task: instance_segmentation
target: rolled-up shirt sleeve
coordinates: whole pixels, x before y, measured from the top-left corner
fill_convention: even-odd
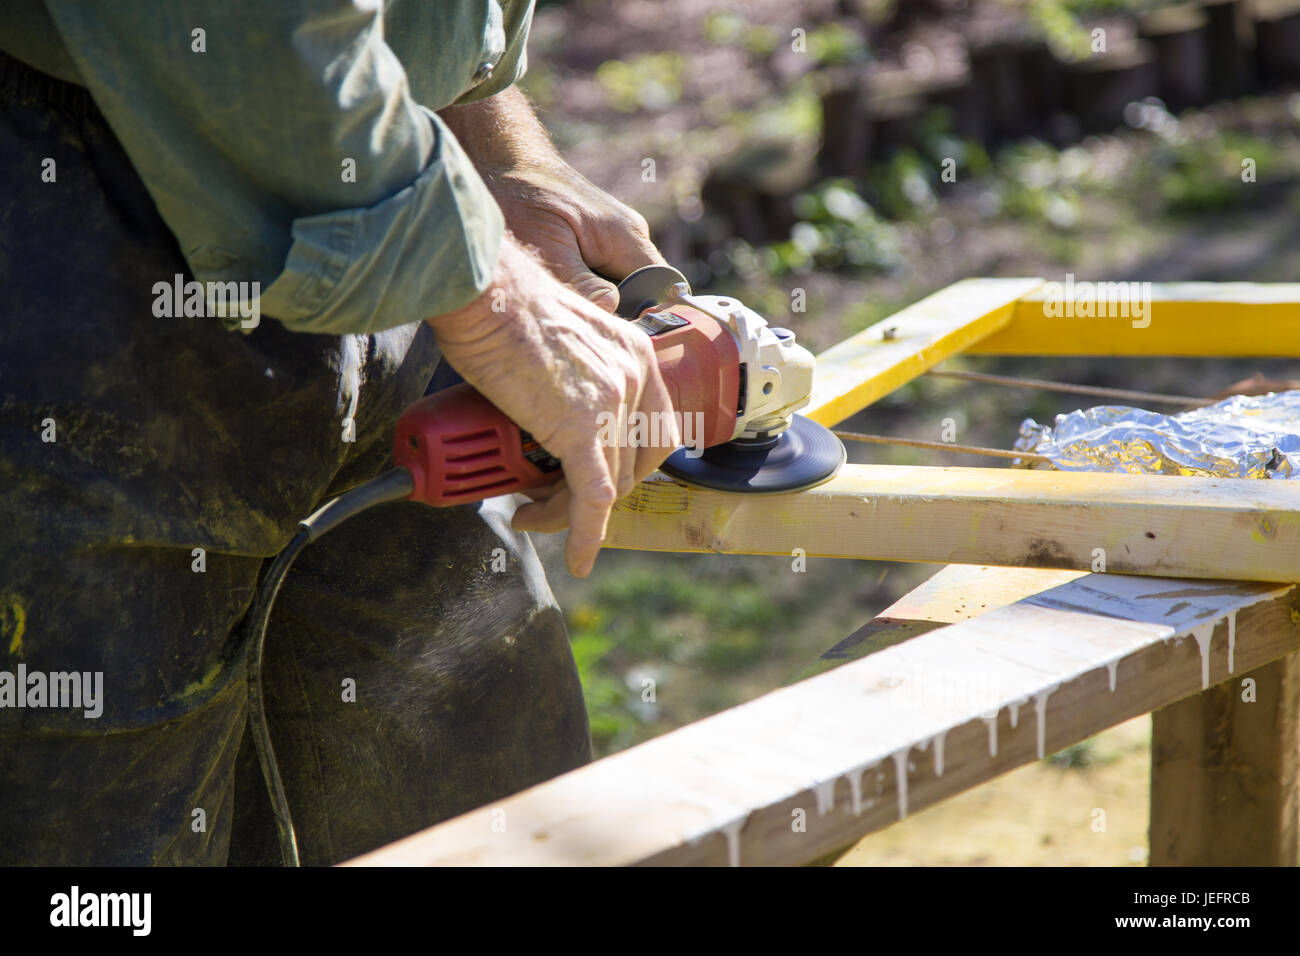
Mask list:
[[[75,64],[200,281],[260,283],[260,311],[297,331],[336,334],[378,331],[460,308],[487,288],[505,230],[500,211],[453,135],[430,109],[415,102],[402,64],[385,41],[381,4],[332,0],[221,0],[159,4],[150,0],[115,0],[110,4],[47,0],[47,6]]]
[[[441,18],[437,29],[429,29],[429,3],[425,0],[388,0],[384,7],[389,44],[406,66],[415,98],[437,110],[450,105],[463,105],[498,94],[523,77],[527,69],[526,43],[531,28],[534,4],[529,0],[441,0],[437,5],[445,11],[454,6],[458,10]]]

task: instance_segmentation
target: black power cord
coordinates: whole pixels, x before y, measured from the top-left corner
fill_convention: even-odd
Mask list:
[[[245,647],[250,725],[259,761],[274,813],[282,861],[286,867],[301,866],[294,826],[270,736],[266,715],[262,681],[263,660],[266,632],[273,605],[286,575],[299,553],[309,544],[347,519],[377,505],[409,497],[414,489],[411,473],[399,466],[331,500],[298,524],[300,530],[272,564],[259,584],[255,599],[245,624]]]

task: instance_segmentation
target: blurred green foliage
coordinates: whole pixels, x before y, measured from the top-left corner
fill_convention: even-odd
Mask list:
[[[960,169],[962,177],[986,174],[992,166],[986,153],[978,144],[959,138],[951,132],[951,111],[936,108],[926,113],[918,125],[916,146],[897,150],[889,160],[873,168],[867,187],[839,178],[823,180],[794,199],[793,210],[797,220],[789,237],[753,254],[773,277],[809,269],[828,270],[847,268],[867,273],[886,273],[898,267],[903,257],[897,222],[925,218],[936,210],[945,168]]]
[[[1086,150],[1076,147],[1061,151],[1038,141],[1026,141],[1006,148],[999,153],[996,168],[996,181],[990,190],[990,208],[999,213],[1022,220],[1042,223],[1062,231],[1070,231],[1079,225],[1081,217],[1081,195],[1091,168],[1091,161]]]
[[[782,35],[774,26],[767,24],[751,25],[739,11],[729,9],[709,12],[705,17],[702,32],[704,39],[714,44],[731,47],[739,46],[752,56],[761,57],[771,55],[782,41]]]
[[[901,250],[896,229],[876,212],[856,191],[849,180],[829,179],[795,198],[794,209],[799,220],[792,229],[790,239],[772,245],[778,272],[809,268],[828,269],[850,266],[862,269],[884,271],[895,267],[900,262]]]
[[[642,726],[658,719],[658,708],[641,697],[646,674],[661,685],[677,664],[720,678],[750,670],[769,653],[771,637],[789,625],[790,609],[782,607],[762,581],[732,578],[724,583],[697,575],[679,563],[664,563],[653,566],[640,566],[601,580],[589,602],[576,606],[567,614],[574,654],[582,680],[595,744],[600,751],[625,746],[638,736]],[[719,702],[725,707],[732,699],[727,694]]]
[[[1030,0],[1028,7],[1028,22],[1043,38],[1057,57],[1067,61],[1083,59],[1090,53],[1089,36],[1082,26],[1075,12],[1070,8],[1075,5],[1061,0]]]
[[[1179,123],[1156,99],[1133,105],[1135,129],[1127,132],[1129,159],[1122,174],[1099,168],[1091,149],[1079,144],[1060,149],[1031,138],[1004,146],[992,160],[979,145],[952,135],[950,112],[932,109],[920,122],[914,145],[898,149],[885,161],[874,166],[865,184],[839,178],[823,180],[793,199],[796,222],[788,238],[756,249],[738,241],[728,249],[738,271],[763,273],[774,279],[811,270],[849,270],[857,274],[888,273],[900,266],[903,254],[899,228],[906,223],[925,225],[938,215],[945,186],[944,165],[958,173],[953,177],[977,192],[982,213],[1043,229],[1039,242],[1055,257],[1067,265],[1080,255],[1088,204],[1102,197],[1125,203],[1147,215],[1182,216],[1214,211],[1243,202],[1243,161],[1252,160],[1256,170],[1284,169],[1279,150],[1265,138],[1224,129],[1200,115],[1194,123]]]
[[[1173,4],[1179,0],[1003,0],[1012,5],[1026,7],[1027,22],[1047,43],[1057,57],[1067,61],[1084,59],[1091,54],[1091,37],[1084,25],[1084,21],[1111,14],[1124,13],[1131,14]]]
[[[642,109],[653,111],[663,109],[677,102],[681,97],[685,60],[679,53],[661,52],[636,57],[629,60],[610,60],[598,66],[595,77],[613,107],[622,112],[632,112]]]
[[[828,66],[866,61],[868,55],[867,48],[861,36],[855,31],[840,23],[834,22],[812,29],[806,36],[807,52],[819,65]]]
[[[1139,171],[1140,187],[1158,196],[1166,211],[1176,214],[1190,214],[1224,208],[1240,202],[1244,159],[1253,161],[1255,169],[1275,167],[1279,151],[1262,139],[1216,130],[1212,135],[1196,140],[1159,145]]]
[[[724,115],[723,124],[745,142],[765,141],[790,142],[817,136],[821,133],[822,115],[820,101],[808,82],[793,85],[787,94],[757,110],[732,111]]]

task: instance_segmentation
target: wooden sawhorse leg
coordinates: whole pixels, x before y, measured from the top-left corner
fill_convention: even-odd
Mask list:
[[[1300,653],[1295,653],[1246,674],[1239,674],[1203,692],[1153,712],[1150,818],[1150,865],[1300,865]],[[1243,701],[1247,678],[1254,680],[1254,703]]]

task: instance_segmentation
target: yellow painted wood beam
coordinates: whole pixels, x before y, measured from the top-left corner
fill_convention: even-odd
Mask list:
[[[1093,302],[1105,302],[1107,316],[1084,315],[1067,306],[1064,283],[1046,283],[1022,297],[1015,307],[1010,321],[989,335],[971,343],[964,351],[973,355],[1236,357],[1300,357],[1300,284],[1201,283],[1150,283],[1150,310],[1138,318],[1131,306],[1114,308],[1108,291],[1098,294]],[[1096,305],[1085,311],[1099,311]]]
[[[818,357],[811,403],[799,412],[825,425],[836,424],[951,356],[964,351],[1010,322],[1018,300],[1042,285],[1042,279],[966,279],[945,288],[821,353]]]
[[[792,555],[797,548],[809,556],[1087,570],[1158,576],[1300,582],[1300,482],[984,468],[866,465],[846,465],[837,477],[817,488],[791,495],[749,496],[692,488],[667,479],[646,481],[616,505],[608,527],[605,546],[639,550]]]

